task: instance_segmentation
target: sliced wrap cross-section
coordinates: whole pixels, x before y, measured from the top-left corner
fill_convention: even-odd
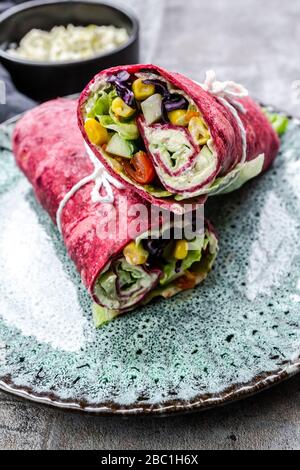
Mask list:
[[[218,249],[218,242],[214,230],[207,221],[204,230],[196,234],[191,247],[186,240],[173,240],[171,231],[170,240],[164,240],[159,235],[157,239],[149,239],[149,230],[154,229],[163,235],[164,225],[163,218],[151,226],[147,218],[142,220],[139,235],[135,240],[128,233],[128,226],[135,221],[136,213],[129,213],[137,204],[145,204],[137,194],[129,189],[111,185],[113,196],[113,203],[103,203],[93,200],[92,194],[95,189],[95,181],[88,182],[72,191],[82,181],[94,172],[93,164],[88,155],[77,122],[77,102],[64,99],[57,99],[41,105],[29,112],[18,122],[13,135],[13,148],[17,164],[25,174],[32,185],[37,198],[55,223],[61,207],[60,222],[64,244],[95,304],[94,311],[96,322],[98,326],[121,314],[129,311],[157,296],[170,297],[183,290],[192,288],[204,280],[213,265]],[[103,220],[111,213],[116,214],[117,231],[115,235],[109,237],[101,231]],[[70,196],[62,208],[61,203],[69,193]],[[120,222],[120,217],[126,215],[126,224]]]
[[[218,82],[211,83],[211,88],[197,84],[183,75],[172,73],[153,65],[131,65],[111,68],[99,73],[87,86],[80,98],[78,110],[79,125],[86,143],[94,154],[105,166],[108,171],[128,187],[132,188],[147,201],[179,213],[186,210],[185,204],[204,201],[208,195],[223,194],[234,190],[269,168],[279,150],[279,138],[260,106],[239,90],[238,85],[228,81],[229,91]]]

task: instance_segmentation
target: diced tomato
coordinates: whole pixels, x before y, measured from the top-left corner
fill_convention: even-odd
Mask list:
[[[140,184],[150,184],[155,179],[156,175],[155,169],[150,159],[146,153],[142,151],[136,153],[130,161],[125,160],[123,163],[125,171],[129,177],[135,181]]]

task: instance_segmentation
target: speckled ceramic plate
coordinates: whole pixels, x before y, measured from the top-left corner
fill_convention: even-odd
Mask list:
[[[30,186],[14,165],[9,138],[14,122],[1,126],[0,190],[0,388],[32,400],[68,409],[80,409],[88,412],[129,414],[174,412],[211,407],[255,393],[292,375],[300,370],[300,327],[300,123],[292,119],[289,130],[284,138],[281,153],[272,170],[233,195],[210,200],[205,214],[214,222],[220,236],[221,251],[214,270],[204,284],[192,292],[185,293],[167,301],[161,300],[117,320],[100,330],[94,331],[90,310],[90,300],[65,250],[57,231],[35,200]]]

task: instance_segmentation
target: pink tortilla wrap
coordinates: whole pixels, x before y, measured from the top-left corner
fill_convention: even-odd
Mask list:
[[[247,145],[245,162],[243,162],[243,137],[241,128],[233,112],[222,103],[220,99],[188,78],[180,74],[169,72],[160,67],[153,65],[130,65],[111,68],[100,72],[87,86],[81,95],[78,108],[78,120],[80,129],[85,140],[95,155],[112,175],[123,183],[126,187],[131,188],[142,197],[151,203],[179,213],[184,211],[184,204],[189,203],[204,202],[212,184],[219,178],[224,177],[237,168],[239,164],[252,161],[263,155],[263,162],[258,172],[266,171],[274,160],[278,152],[280,142],[277,135],[260,107],[249,97],[235,99],[244,109],[244,113],[240,108],[235,108],[246,132]],[[162,186],[167,190],[182,197],[182,201],[173,197],[161,198],[153,196],[140,185],[124,179],[122,174],[116,173],[101,147],[92,144],[89,139],[84,129],[85,117],[85,107],[92,94],[96,91],[99,84],[110,77],[126,70],[133,77],[138,73],[151,73],[166,81],[174,88],[182,92],[195,103],[210,131],[217,160],[215,167],[207,177],[194,186],[187,188],[183,184],[181,188],[176,189],[162,178],[159,170],[164,170],[164,165],[158,154],[151,153],[145,134],[143,119],[139,116],[138,121],[140,133],[143,138],[147,152],[157,171]],[[192,154],[189,161],[182,171],[190,171],[191,163],[195,164],[195,153]],[[160,125],[164,127],[164,124],[155,124],[149,128]]]
[[[13,149],[18,166],[24,172],[34,189],[37,198],[55,223],[59,205],[65,195],[81,180],[93,172],[93,165],[87,156],[82,138],[77,126],[76,114],[77,102],[64,99],[57,99],[41,105],[29,112],[18,122],[13,135]],[[92,203],[91,192],[94,183],[89,183],[81,188],[66,205],[62,214],[62,233],[65,245],[81,276],[83,282],[91,294],[94,295],[94,287],[99,275],[112,257],[117,257],[131,240],[122,224],[118,228],[118,237],[109,239],[100,237],[97,231],[102,220],[111,208],[109,204]],[[135,192],[113,188],[115,198],[114,205],[118,214],[128,210],[125,206],[125,195],[128,209],[142,202]],[[145,220],[140,232],[146,232],[149,228],[148,221]],[[127,222],[134,221],[136,215],[132,215]]]
[[[36,197],[55,223],[62,202],[76,184],[94,172],[94,166],[86,151],[82,137],[77,124],[77,102],[64,99],[57,99],[41,105],[26,114],[17,124],[13,136],[13,149],[17,164],[32,184]],[[94,291],[99,276],[112,260],[118,260],[124,249],[133,239],[129,233],[130,224],[135,225],[137,218],[136,205],[150,208],[130,187],[118,188],[112,185],[114,199],[113,204],[92,201],[91,194],[96,182],[90,182],[74,192],[63,208],[60,218],[63,240],[69,255],[75,263],[84,284],[97,304],[104,306]],[[148,285],[137,291],[134,285],[129,295],[126,291],[122,299],[125,303],[135,293],[135,304],[120,310],[114,315],[128,311],[145,300],[157,285],[162,274],[161,270],[147,264],[143,268],[150,277]],[[115,213],[117,218],[117,232],[112,236],[103,235],[103,220],[107,220],[107,215]],[[137,228],[139,234],[147,233],[150,228],[149,210],[147,216],[141,219]],[[196,283],[202,282],[211,268],[216,252],[204,272],[200,273]],[[151,228],[158,229],[165,223],[164,215],[160,215],[156,221],[152,222]],[[177,288],[160,294],[168,297],[182,290]],[[213,229],[207,224],[207,231],[214,235]],[[120,295],[120,284],[117,278],[116,286]]]

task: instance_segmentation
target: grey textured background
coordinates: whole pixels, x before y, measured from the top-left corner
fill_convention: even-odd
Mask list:
[[[188,74],[193,78],[202,80],[206,69],[214,68],[220,78],[241,81],[257,99],[280,107],[300,117],[300,101],[293,99],[292,82],[300,80],[299,57],[300,31],[300,1],[262,0],[188,0],[129,0],[124,3],[135,9],[142,22],[142,58]],[[0,393],[0,449],[9,449],[212,449],[300,449],[300,375],[271,390],[242,402],[203,413],[169,418],[98,418],[67,413],[34,405],[7,395]],[[9,84],[10,93],[6,116],[31,104],[14,93]]]

